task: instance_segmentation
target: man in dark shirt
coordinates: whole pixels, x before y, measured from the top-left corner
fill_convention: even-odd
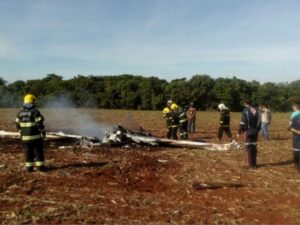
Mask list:
[[[240,126],[238,132],[238,137],[242,134],[244,135],[244,139],[246,148],[246,161],[248,165],[249,168],[256,168],[257,148],[257,141],[259,132],[261,125],[259,109],[258,108],[253,106],[251,102],[252,101],[245,101],[244,106],[245,104],[245,108],[242,113],[242,117],[240,122]]]
[[[300,101],[295,101],[293,104],[293,111],[294,111],[291,117],[290,130],[293,134],[293,161],[296,168],[300,171]]]
[[[193,133],[195,132],[196,115],[196,109],[194,105],[194,103],[190,103],[190,107],[189,105],[187,112],[186,113],[188,120],[188,132]]]
[[[185,140],[188,139],[188,120],[186,115],[186,111],[177,105],[178,104],[173,103],[171,106],[171,114],[173,121],[172,126],[178,126],[173,128],[172,129],[171,139],[177,139],[177,129],[178,128],[179,128],[180,138],[181,140]]]

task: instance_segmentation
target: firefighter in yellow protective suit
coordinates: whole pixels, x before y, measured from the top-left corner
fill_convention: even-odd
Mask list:
[[[188,121],[186,113],[186,111],[178,106],[177,104],[173,103],[171,106],[171,114],[175,125],[177,126],[176,131],[174,130],[172,133],[174,132],[177,133],[177,130],[179,126],[179,129],[180,139],[184,140],[188,139]],[[177,134],[176,135],[177,137]]]
[[[171,110],[167,107],[166,106],[163,110],[163,118],[165,118],[167,127],[167,137],[168,139],[171,138],[172,124]]]
[[[21,140],[23,144],[24,148],[25,162],[25,166],[28,172],[33,172],[35,165],[39,171],[46,171],[45,165],[43,139],[46,135],[44,124],[43,125],[44,118],[40,112],[35,106],[36,101],[36,97],[28,93],[24,98],[24,104],[22,109],[18,113],[16,119],[16,127],[20,132],[21,136]]]

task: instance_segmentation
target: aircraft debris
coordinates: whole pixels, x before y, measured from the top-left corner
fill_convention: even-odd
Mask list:
[[[71,134],[67,134],[63,132],[47,132],[47,139],[75,139],[74,148],[84,148],[91,149],[96,146],[106,145],[115,146],[124,146],[124,147],[132,145],[160,146],[165,147],[179,147],[197,149],[201,149],[211,151],[220,151],[237,150],[240,148],[239,144],[235,141],[225,144],[218,144],[185,140],[174,140],[163,138],[158,138],[153,136],[142,128],[138,131],[132,131],[121,126],[117,126],[112,131],[108,131],[102,140],[96,137],[91,137]],[[0,137],[4,137],[19,138],[20,134],[18,132],[14,132],[0,131]],[[69,146],[61,146],[60,149],[69,148]]]

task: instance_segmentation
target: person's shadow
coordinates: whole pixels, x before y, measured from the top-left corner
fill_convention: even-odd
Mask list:
[[[113,161],[111,162],[98,162],[80,163],[74,163],[58,166],[51,166],[47,167],[47,171],[52,171],[64,169],[73,168],[101,168],[111,163],[116,163],[119,161]]]
[[[284,166],[293,164],[293,160],[288,160],[279,162],[271,163],[267,163],[259,164],[258,167],[274,166]]]

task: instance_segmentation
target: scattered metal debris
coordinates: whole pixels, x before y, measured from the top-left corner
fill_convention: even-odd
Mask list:
[[[211,151],[220,151],[237,150],[241,147],[239,145],[236,141],[226,144],[215,144],[203,142],[198,142],[186,140],[174,140],[162,138],[157,138],[150,135],[152,134],[148,134],[136,132],[126,129],[121,126],[119,126],[112,131],[107,133],[102,142],[108,144],[125,144],[131,143],[148,145],[153,146],[179,147],[199,149],[203,149]]]
[[[75,143],[74,147],[76,148],[80,147],[78,148],[84,148],[91,149],[95,146],[100,146],[101,144],[100,140],[98,138],[94,137],[81,137],[80,140]]]
[[[168,161],[169,160],[158,159],[157,161],[160,163],[167,163]]]
[[[140,128],[137,132],[125,128],[121,126],[118,126],[111,131],[106,133],[105,137],[101,140],[96,137],[90,137],[71,134],[67,134],[62,132],[47,132],[47,139],[75,139],[76,141],[73,148],[84,148],[91,149],[95,146],[107,145],[114,146],[120,146],[127,147],[131,145],[161,146],[164,147],[179,147],[197,149],[202,149],[212,151],[220,151],[237,150],[241,147],[236,141],[226,144],[221,144],[207,143],[202,141],[200,142],[185,140],[173,140],[162,138],[158,138],[153,136],[142,128]],[[20,134],[17,132],[12,132],[0,131],[0,137],[6,137],[19,138]],[[61,146],[60,149],[71,148],[68,146]]]
[[[74,146],[60,146],[57,148],[62,149],[74,149]]]
[[[5,165],[4,164],[0,164],[0,170],[5,169]]]
[[[206,183],[199,182],[195,182],[197,183],[193,183],[193,188],[197,190],[207,189],[211,189],[228,188],[239,188],[244,187],[244,185],[240,183],[231,183],[215,182],[204,182]]]

